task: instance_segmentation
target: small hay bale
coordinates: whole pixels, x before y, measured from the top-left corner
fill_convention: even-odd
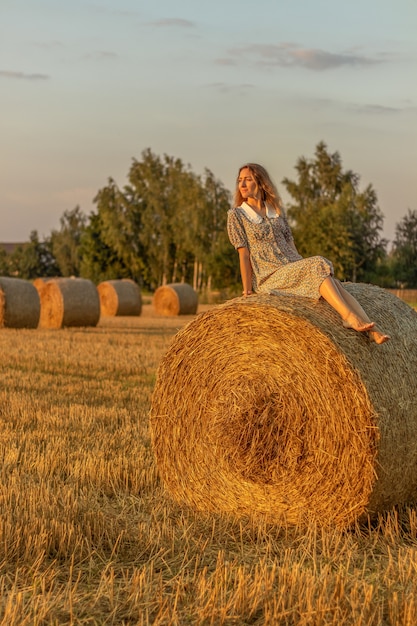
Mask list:
[[[156,313],[160,315],[168,316],[172,316],[194,314],[197,312],[198,302],[198,294],[188,283],[171,283],[160,287],[155,291],[153,299],[153,306]]]
[[[79,327],[96,326],[100,316],[100,302],[97,289],[92,281],[80,278],[56,278],[46,282],[40,290],[41,311],[40,318],[40,327],[47,328]]]
[[[40,316],[40,299],[36,288],[28,281],[22,279],[6,277],[0,277],[0,328],[37,328]]]
[[[33,280],[33,284],[37,290],[40,298],[40,301],[42,301],[42,294],[46,284],[52,280],[56,280],[60,278],[61,277],[39,277]]]
[[[48,282],[57,278],[47,277],[39,277],[34,280],[33,279],[33,284],[37,290],[39,294],[47,283]]]
[[[142,309],[142,302],[140,289],[136,283],[130,279],[121,279],[119,280],[110,280],[102,282],[97,286],[100,300],[101,315],[106,316],[140,316]]]
[[[178,332],[158,369],[150,414],[152,445],[161,477],[174,499],[199,510],[222,511],[238,514],[259,514],[268,520],[292,524],[311,521],[343,527],[397,505],[417,502],[417,404],[415,400],[417,365],[417,312],[383,289],[371,285],[347,284],[346,288],[359,300],[370,315],[393,339],[382,345],[376,345],[364,334],[343,328],[339,316],[325,302],[287,296],[257,295],[247,299],[238,298],[200,315]]]

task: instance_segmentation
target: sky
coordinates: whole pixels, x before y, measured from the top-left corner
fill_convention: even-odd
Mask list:
[[[286,203],[290,201],[282,182],[284,177],[297,180],[295,166],[299,157],[313,159],[316,145],[323,140],[331,153],[339,152],[344,168],[360,175],[360,190],[373,185],[384,220],[383,236],[392,242],[396,224],[411,210],[417,210],[417,0],[240,0],[70,0],[0,0],[0,242],[24,242],[35,229],[41,240],[60,227],[62,215],[78,206],[88,215],[95,210],[94,197],[111,177],[122,188],[132,163],[149,147],[155,155],[178,157],[198,175],[207,168],[232,192],[239,166],[249,160],[266,166]]]

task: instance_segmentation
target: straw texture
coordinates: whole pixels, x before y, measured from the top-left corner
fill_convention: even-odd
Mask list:
[[[40,316],[40,301],[38,293],[35,287],[28,281],[22,279],[6,277],[0,277],[0,328],[37,328]]]
[[[55,280],[59,277],[39,277],[34,280],[33,279],[33,284],[37,290],[40,297],[42,291],[46,284],[52,280]]]
[[[160,287],[155,291],[153,299],[153,306],[156,313],[160,315],[171,316],[194,314],[197,312],[198,302],[198,294],[188,283],[172,283]]]
[[[90,280],[79,278],[59,278],[46,281],[40,288],[39,294],[41,303],[40,326],[44,328],[58,328],[75,326],[81,327],[94,326],[98,323],[100,315],[100,302],[97,288]]]
[[[100,299],[100,305],[101,315],[106,316],[140,316],[142,309],[142,302],[140,289],[136,283],[130,279],[122,279],[118,280],[109,280],[100,283],[97,287]]]
[[[345,528],[357,520],[399,504],[417,502],[417,404],[414,399],[417,369],[417,314],[406,304],[384,290],[370,285],[347,284],[346,288],[359,300],[369,314],[393,339],[382,345],[376,345],[364,334],[343,328],[339,317],[325,302],[286,296],[257,295],[246,299],[238,298],[200,315],[179,332],[159,366],[150,414],[152,443],[161,477],[174,499],[200,510],[225,511],[237,514],[260,514],[271,520],[297,524],[313,520],[322,525],[332,524]]]

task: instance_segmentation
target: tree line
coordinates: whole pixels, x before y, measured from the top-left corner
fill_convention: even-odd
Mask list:
[[[188,282],[199,292],[217,290],[233,293],[239,290],[240,280],[237,254],[229,242],[226,229],[227,211],[231,205],[232,195],[208,168],[202,175],[197,175],[179,159],[167,155],[159,156],[147,149],[142,152],[140,160],[133,159],[125,184],[121,189],[111,177],[94,198],[95,209],[87,216],[77,207],[64,213],[60,220],[60,226],[41,241],[37,231],[31,232],[29,242],[19,246],[10,255],[0,248],[0,275],[30,279],[55,276],[78,276],[91,279],[94,283],[117,278],[132,278],[145,289],[153,291],[160,285],[172,282]],[[322,255],[333,261],[336,276],[341,280],[371,282],[386,287],[417,288],[417,211],[409,210],[396,226],[395,237],[389,252],[387,240],[382,237],[383,216],[378,204],[377,195],[371,184],[361,191],[359,175],[350,170],[344,170],[339,152],[330,153],[325,143],[321,141],[316,147],[313,159],[299,158],[295,166],[296,180],[285,178],[281,182],[291,198],[286,208],[298,249],[303,256]]]

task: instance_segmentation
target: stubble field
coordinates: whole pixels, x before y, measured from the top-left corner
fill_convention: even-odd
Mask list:
[[[139,318],[103,318],[96,328],[53,330],[1,330],[0,427],[0,623],[8,626],[56,624],[184,625],[279,625],[415,625],[417,621],[417,511],[409,508],[387,514],[373,524],[346,530],[310,528],[306,529],[268,525],[256,518],[233,519],[223,515],[198,515],[171,502],[159,480],[150,445],[148,415],[157,366],[176,331],[193,317],[173,318],[156,317],[148,304]]]

